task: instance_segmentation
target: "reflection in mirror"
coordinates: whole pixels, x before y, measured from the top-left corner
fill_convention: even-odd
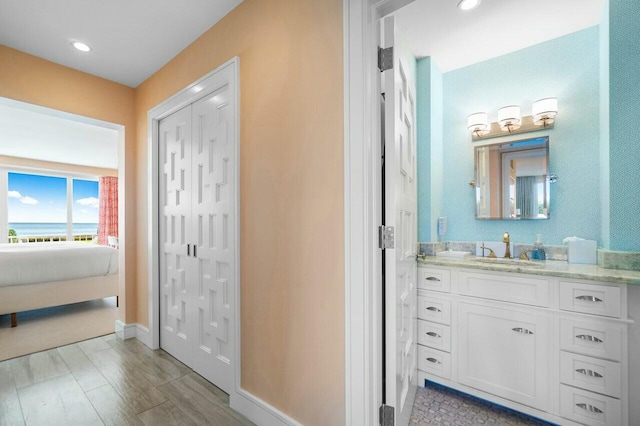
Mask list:
[[[548,168],[549,160],[548,137],[537,138],[475,147],[475,181],[476,219],[503,219],[510,220],[533,219],[548,219],[550,199],[548,175]]]

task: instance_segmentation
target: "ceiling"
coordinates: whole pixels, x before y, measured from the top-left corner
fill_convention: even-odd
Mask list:
[[[113,169],[118,169],[118,147],[119,133],[115,126],[111,126],[88,119],[40,107],[0,98],[0,155],[31,159]]]
[[[410,49],[417,58],[431,57],[443,73],[505,54],[599,24],[606,0],[483,0],[477,8],[470,11],[462,11],[457,8],[458,0],[417,0],[395,13],[402,36]]]
[[[91,74],[135,88],[174,57],[239,4],[243,0],[111,0],[107,1],[93,0],[0,0],[0,44]],[[79,52],[71,46],[71,41],[82,41],[94,49],[88,53]]]

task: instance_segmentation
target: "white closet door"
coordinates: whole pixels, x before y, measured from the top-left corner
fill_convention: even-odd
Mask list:
[[[194,328],[194,335],[197,340],[193,369],[228,393],[232,390],[233,383],[234,318],[235,258],[235,233],[234,212],[236,187],[233,134],[235,128],[234,115],[235,107],[232,103],[232,95],[229,84],[224,86],[192,105],[193,161],[193,184],[192,209],[194,218],[192,226],[194,238],[193,242],[197,247],[195,259],[196,284],[194,304],[196,308]]]
[[[191,244],[191,226],[192,195],[190,190],[192,169],[191,150],[191,107],[189,106],[160,121],[159,126],[159,193],[160,291],[160,336],[162,348],[189,365],[192,358],[190,344],[193,339],[192,315],[194,311],[191,281],[193,281],[191,264],[194,262],[187,252],[187,244]]]

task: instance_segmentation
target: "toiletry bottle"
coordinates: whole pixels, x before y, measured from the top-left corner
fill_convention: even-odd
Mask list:
[[[539,260],[546,260],[546,254],[544,250],[542,241],[541,240],[541,234],[537,234],[536,236],[536,240],[534,244],[534,250],[532,253],[532,259]]]

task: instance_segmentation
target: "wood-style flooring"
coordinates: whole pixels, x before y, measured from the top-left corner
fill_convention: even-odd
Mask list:
[[[162,350],[153,351],[134,338],[123,342],[112,334],[70,345],[0,362],[0,425],[181,425],[253,425],[250,421],[230,408],[228,395]]]

